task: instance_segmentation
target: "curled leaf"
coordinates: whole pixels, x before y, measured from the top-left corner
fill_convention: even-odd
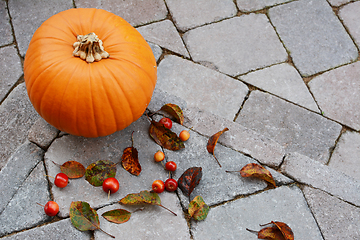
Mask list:
[[[195,220],[200,221],[206,219],[207,216],[209,211],[209,206],[206,204],[201,196],[197,196],[189,203],[189,207],[188,209],[189,215],[195,219]]]
[[[220,167],[221,167],[221,165],[218,160],[215,156],[214,153],[215,147],[220,136],[225,132],[229,130],[228,128],[224,128],[223,130],[218,132],[209,138],[207,145],[207,151],[213,155]]]
[[[270,172],[266,169],[260,165],[255,163],[250,163],[246,165],[240,170],[241,177],[256,177],[266,181],[275,187],[276,187],[276,184]]]
[[[199,183],[202,177],[202,168],[200,167],[193,167],[188,169],[180,176],[180,177],[178,180],[178,185],[182,192],[189,197],[192,192],[194,189]]]
[[[132,147],[127,147],[129,148],[124,149],[123,154],[121,158],[122,159],[121,163],[124,169],[128,171],[130,173],[137,176],[141,173],[141,166],[138,159],[138,152],[136,148]]]
[[[183,112],[179,106],[175,104],[169,103],[164,105],[163,105],[161,109],[162,110],[169,113],[170,114],[178,120],[176,121],[182,125],[183,125],[184,119]]]
[[[132,213],[124,209],[116,209],[114,210],[108,211],[102,214],[103,217],[107,220],[111,222],[119,224],[127,222],[130,218]]]
[[[258,233],[258,238],[261,239],[281,240],[285,240],[283,235],[281,231],[276,227],[268,227],[261,229]]]
[[[115,177],[116,173],[116,164],[110,161],[106,160],[100,160],[96,162],[91,164],[87,167],[87,168],[85,172],[85,178],[91,185],[96,186],[101,186],[103,182],[106,178]]]
[[[165,148],[169,150],[173,150],[174,151],[179,150],[186,147],[185,146],[184,144],[181,140],[175,133],[168,129],[164,127],[164,125],[158,122],[152,121],[149,129],[149,133],[151,137],[156,143]]]
[[[259,226],[263,226],[271,224],[274,224],[281,232],[285,240],[294,240],[294,235],[291,228],[286,224],[282,222],[274,221],[270,221],[272,222],[265,224]]]
[[[76,161],[66,161],[60,168],[62,173],[66,174],[68,177],[69,178],[73,179],[74,178],[80,178],[84,176],[85,174],[85,167],[80,163]]]

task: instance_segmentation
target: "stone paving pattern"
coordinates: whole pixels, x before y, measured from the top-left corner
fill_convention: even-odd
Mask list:
[[[31,239],[113,239],[99,231],[79,231],[70,223],[69,208],[71,201],[87,201],[98,212],[101,228],[120,239],[257,239],[257,235],[245,229],[260,230],[259,225],[274,221],[286,222],[292,229],[296,239],[336,240],[341,239],[360,239],[360,110],[359,106],[360,78],[360,0],[354,0],[76,0],[0,0],[0,193],[0,239],[14,240]],[[166,180],[169,176],[162,166],[153,161],[153,154],[161,148],[148,135],[149,119],[145,115],[125,129],[105,137],[93,139],[71,136],[54,128],[39,117],[29,101],[23,77],[23,61],[32,35],[42,22],[56,13],[74,7],[80,8],[87,7],[102,8],[122,17],[136,27],[150,45],[158,64],[158,81],[147,114],[154,113],[167,103],[175,103],[183,109],[185,119],[183,125],[173,123],[173,131],[178,134],[185,128],[192,134],[182,151],[164,150],[167,161],[175,161],[179,167],[171,176],[177,180],[187,168],[197,166],[203,169],[202,179],[191,195],[190,200],[200,194],[211,208],[206,220],[198,222],[187,218],[188,198],[179,190],[160,194],[162,204],[175,212],[177,217],[159,206],[146,206],[144,210],[133,213],[130,221],[119,225],[106,221],[100,214],[120,207],[134,212],[139,207],[119,205],[118,201],[127,194],[150,189],[153,181],[157,179]],[[131,133],[134,132],[134,147],[138,149],[142,172],[138,177],[130,175],[118,164],[116,177],[120,183],[120,190],[108,198],[101,188],[92,187],[85,179],[73,179],[64,190],[54,186],[52,177],[60,171],[58,165],[73,159],[86,166],[98,160],[118,162],[125,148],[131,146]],[[246,163],[258,163],[269,169],[278,187],[269,187],[263,180],[241,177],[239,172],[226,173],[225,170],[239,171]],[[205,150],[209,137],[226,127],[230,129],[219,138],[214,154],[222,165],[221,169],[213,156]],[[37,203],[44,204],[50,199],[59,203],[61,212],[55,217],[48,217]],[[166,113],[161,111],[150,117],[157,121]]]

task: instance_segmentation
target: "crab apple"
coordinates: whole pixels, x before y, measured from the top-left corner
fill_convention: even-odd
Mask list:
[[[171,161],[167,162],[165,165],[165,169],[169,171],[175,171],[177,167],[177,164],[175,162]]]
[[[165,187],[167,191],[172,192],[176,190],[178,186],[178,184],[176,180],[171,178],[169,180],[168,178],[165,182]]]
[[[108,193],[110,192],[111,193],[116,193],[118,191],[119,187],[119,183],[117,179],[115,178],[108,178],[106,179],[105,179],[102,185],[104,191]]]
[[[56,202],[52,201],[48,201],[44,207],[44,211],[46,215],[51,216],[55,216],[59,211],[59,206]]]
[[[58,173],[55,178],[54,183],[57,187],[62,188],[66,187],[68,184],[68,176],[66,174],[62,173]]]
[[[156,162],[160,162],[164,160],[165,158],[165,154],[161,151],[160,150],[158,151],[154,154],[154,159]]]
[[[190,135],[190,133],[186,130],[184,130],[180,132],[179,137],[182,141],[187,141],[189,139]]]
[[[171,119],[165,117],[163,118],[159,121],[159,122],[164,125],[165,128],[170,129],[171,129],[172,125],[172,123]]]
[[[165,185],[163,181],[161,180],[155,180],[152,184],[152,190],[157,193],[162,193],[164,191],[165,187]]]

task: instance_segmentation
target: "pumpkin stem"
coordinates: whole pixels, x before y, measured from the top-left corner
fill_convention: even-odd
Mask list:
[[[72,52],[74,56],[78,56],[82,59],[89,63],[91,63],[95,61],[99,61],[103,58],[108,58],[110,55],[104,49],[102,41],[100,40],[96,34],[92,32],[86,35],[78,35],[77,38],[77,42],[74,43],[73,46],[76,49]]]

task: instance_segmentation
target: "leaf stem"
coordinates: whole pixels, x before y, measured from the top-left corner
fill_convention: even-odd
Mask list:
[[[177,216],[177,214],[171,210],[160,204],[159,206],[160,206],[167,210],[176,216]]]
[[[230,171],[226,170],[225,172],[229,173],[236,172],[240,172],[238,171]]]
[[[220,163],[217,158],[216,158],[214,154],[213,155],[220,167],[222,167]]]
[[[106,232],[100,228],[99,229],[99,230],[111,237],[114,238],[116,237]]]
[[[41,204],[36,202],[36,204],[41,205],[39,206],[45,207],[45,206]]]
[[[253,230],[246,228],[246,230],[252,233],[258,234],[258,231]]]

